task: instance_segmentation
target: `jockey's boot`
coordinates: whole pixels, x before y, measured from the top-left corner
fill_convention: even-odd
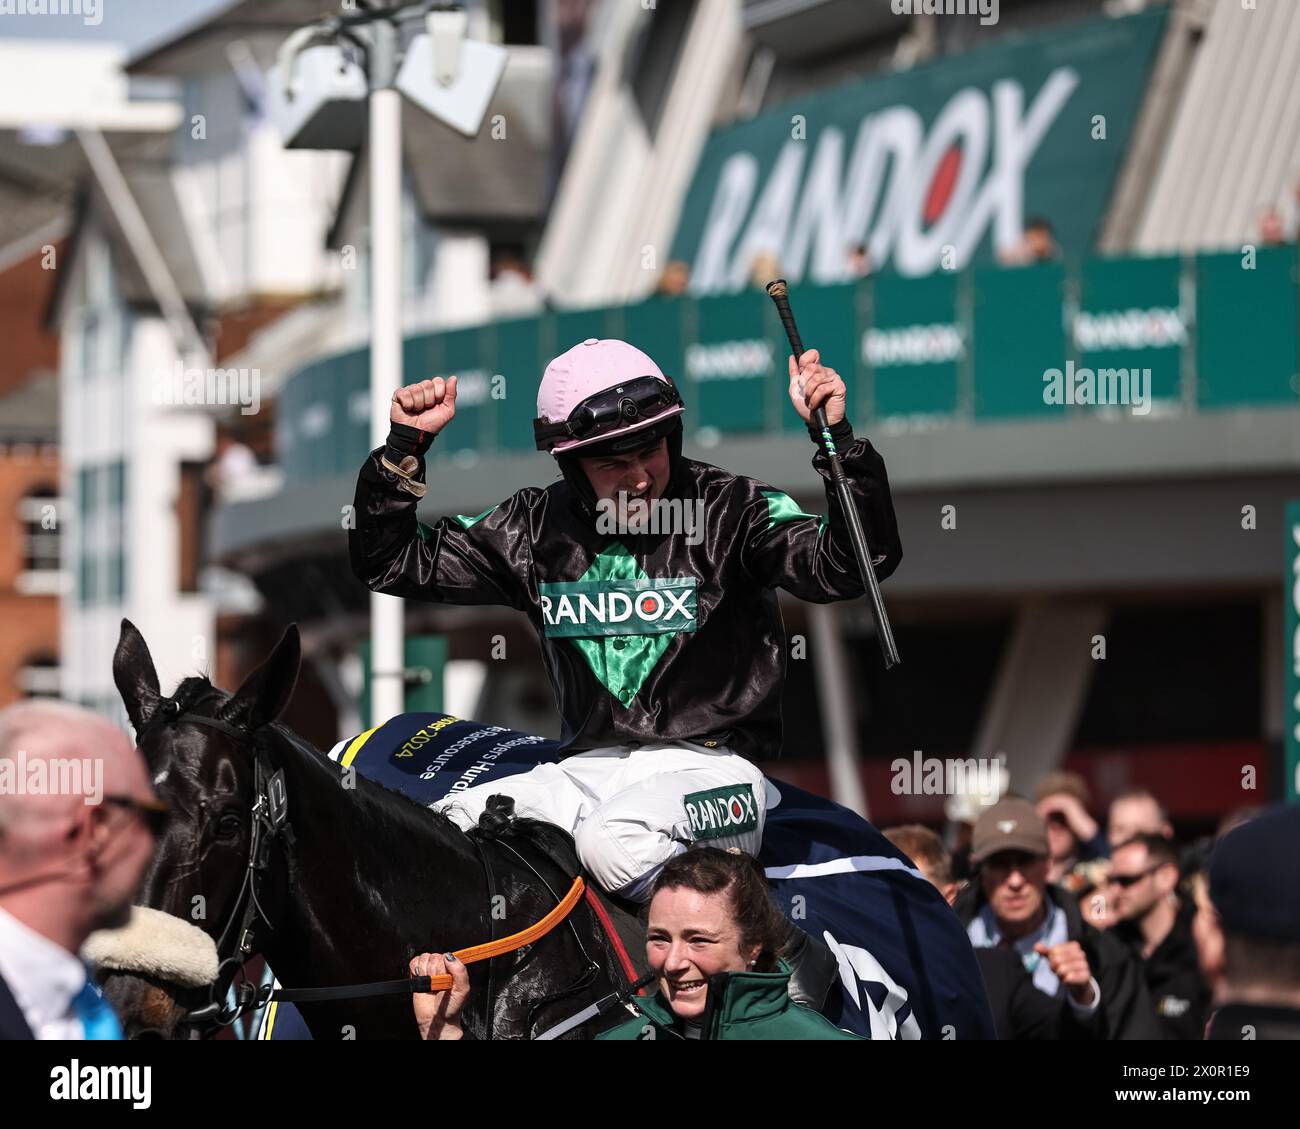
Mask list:
[[[794,1002],[820,1012],[839,973],[838,960],[827,946],[803,930],[792,921],[786,919],[786,933],[778,954],[792,969],[789,985],[789,995]]]

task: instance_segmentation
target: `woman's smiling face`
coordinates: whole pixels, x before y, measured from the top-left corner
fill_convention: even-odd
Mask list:
[[[648,963],[657,976],[660,989],[675,1014],[684,1019],[697,1019],[704,1011],[708,977],[718,973],[746,971],[758,956],[762,946],[751,946],[752,951],[743,951],[739,929],[733,919],[729,893],[725,890],[707,894],[687,888],[665,888],[656,893],[650,904],[646,946]]]

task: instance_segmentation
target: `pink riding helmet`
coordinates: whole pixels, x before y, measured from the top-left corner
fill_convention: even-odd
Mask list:
[[[621,340],[590,338],[576,345],[551,361],[546,368],[538,394],[537,409],[538,418],[554,424],[564,423],[576,407],[588,397],[640,377],[652,376],[667,381],[659,366],[644,352]],[[586,439],[572,439],[560,442],[550,449],[552,454],[559,454],[599,443],[652,426],[681,413],[685,409],[679,404],[632,423]]]

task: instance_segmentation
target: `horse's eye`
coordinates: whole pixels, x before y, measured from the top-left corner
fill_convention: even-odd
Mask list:
[[[241,829],[242,821],[236,813],[227,813],[220,817],[217,826],[218,837],[229,838],[236,836]]]

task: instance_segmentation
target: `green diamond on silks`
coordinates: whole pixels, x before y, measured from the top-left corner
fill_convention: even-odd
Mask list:
[[[696,580],[692,577],[651,579],[622,544],[614,541],[595,558],[578,582],[541,583],[540,591],[544,634],[549,638],[567,638],[576,646],[597,678],[622,706],[627,708],[677,632],[696,630]]]

